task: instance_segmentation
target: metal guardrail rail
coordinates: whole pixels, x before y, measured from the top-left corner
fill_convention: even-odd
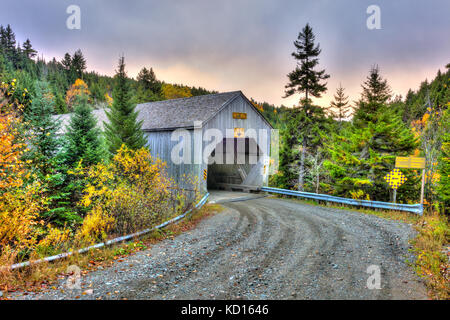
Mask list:
[[[301,197],[311,199],[340,203],[350,205],[367,207],[391,210],[404,211],[413,213],[421,215],[423,214],[423,205],[419,204],[396,204],[387,202],[364,200],[359,200],[328,195],[324,194],[320,194],[305,192],[283,189],[268,187],[261,187],[261,191],[279,194]]]
[[[176,222],[182,219],[188,215],[192,212],[192,210],[201,208],[206,202],[210,194],[206,193],[198,203],[191,209],[180,215],[165,222],[154,227],[150,228],[131,234],[119,237],[100,243],[84,248],[78,250],[77,253],[84,253],[90,251],[90,250],[107,246],[120,242],[138,237],[151,232],[157,229],[160,229],[166,226]],[[74,254],[71,250],[70,252],[63,253],[38,260],[34,261],[28,261],[7,266],[0,267],[0,271],[1,269],[6,268],[11,270],[18,269],[28,266],[45,262],[49,262],[61,259],[66,258]]]

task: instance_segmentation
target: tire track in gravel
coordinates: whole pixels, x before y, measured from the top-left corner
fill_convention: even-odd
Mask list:
[[[402,260],[407,248],[407,240],[413,233],[410,226],[355,212],[307,205],[288,200],[264,198],[237,202],[223,203],[224,211],[201,222],[195,229],[155,245],[151,249],[137,253],[107,269],[95,271],[85,276],[83,282],[94,283],[94,296],[83,295],[80,299],[92,299],[99,297],[110,299],[264,299],[414,299],[426,298],[424,286],[413,279],[412,273]],[[382,290],[370,290],[365,287],[368,276],[366,269],[369,264],[380,264],[382,271]],[[54,299],[73,298],[81,292],[62,292],[51,290],[33,297]],[[121,293],[107,295],[116,290]],[[120,273],[126,266],[127,272]]]
[[[239,245],[258,225],[254,216],[245,212],[239,212],[239,219],[238,221],[230,233],[225,234],[222,238],[226,240],[224,245],[218,245],[218,239],[215,240],[215,246],[213,249],[209,249],[203,254],[199,256],[201,260],[193,261],[194,257],[184,265],[183,270],[176,270],[168,277],[164,278],[165,283],[174,282],[174,277],[176,277],[177,273],[184,273],[188,275],[198,274],[200,276],[202,272],[212,261],[217,260],[219,255],[228,248]],[[156,290],[150,293],[156,297],[164,295],[169,295],[167,286],[158,286]],[[153,283],[154,279],[143,279],[136,284],[139,288],[143,288],[151,286],[149,282]],[[185,276],[178,282],[180,287],[186,282],[194,279]],[[241,226],[247,221],[247,223],[242,231],[240,230]],[[135,295],[127,296],[128,299],[134,299]]]
[[[301,230],[302,233],[297,232],[292,234],[289,247],[284,248],[288,253],[283,256],[288,256],[291,252],[290,262],[281,268],[278,273],[281,277],[280,281],[282,281],[284,294],[285,298],[310,298],[311,294],[302,295],[305,285],[304,278],[316,274],[318,268],[328,267],[328,263],[322,259],[323,253],[319,255],[312,255],[312,252],[319,247],[321,251],[332,251],[334,247],[338,245],[335,239],[339,238],[341,232],[337,232],[332,238],[331,243],[320,237],[320,227],[317,222],[295,213],[295,211],[284,208],[280,212],[272,210],[273,216],[277,217],[279,221],[290,225],[290,231]],[[302,246],[294,248],[292,245],[301,240]],[[261,202],[257,207],[263,207],[270,210],[270,206],[268,207]],[[305,265],[306,260],[308,263]]]
[[[292,228],[282,220],[278,219],[273,219],[274,217],[269,210],[257,205],[256,201],[251,201],[251,209],[246,206],[229,204],[227,206],[248,214],[262,217],[262,231],[259,236],[260,240],[255,248],[256,254],[252,252],[254,258],[251,264],[242,276],[240,277],[239,286],[228,286],[228,296],[239,296],[242,292],[246,292],[257,282],[265,281],[263,274],[270,270],[275,269],[273,263],[279,259],[281,259],[292,246],[294,239],[287,236]],[[267,243],[274,243],[266,249]],[[261,252],[261,248],[265,248],[265,252]]]
[[[254,213],[247,209],[243,209],[239,206],[234,205],[231,203],[226,207],[239,212],[241,217],[244,216],[256,226],[255,231],[249,235],[244,232],[242,233],[245,237],[236,241],[231,241],[233,245],[228,245],[226,249],[221,251],[214,259],[208,259],[202,266],[202,268],[194,279],[189,279],[190,282],[212,282],[221,284],[220,288],[223,293],[218,295],[216,291],[214,295],[217,298],[228,299],[237,297],[244,291],[248,282],[247,273],[242,274],[234,261],[239,261],[243,256],[254,255],[254,251],[261,247],[263,241],[272,238],[278,238],[280,233],[273,230],[280,226],[267,218],[269,216],[263,212]],[[215,278],[207,278],[206,281],[202,270],[207,269],[219,270]],[[281,243],[269,250],[270,252],[277,251],[277,247],[282,247]],[[204,293],[208,296],[211,292],[207,291]],[[257,255],[258,258],[264,257],[264,255]],[[229,238],[227,242],[230,244]],[[258,260],[258,266],[260,261]]]

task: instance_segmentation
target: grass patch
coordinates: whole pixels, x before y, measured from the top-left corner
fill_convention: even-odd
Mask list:
[[[450,225],[447,217],[433,212],[424,215],[415,226],[418,233],[417,237],[411,241],[413,245],[413,250],[417,258],[414,264],[414,267],[418,275],[424,279],[427,284],[431,298],[447,300],[450,299],[450,276],[449,255],[448,247],[450,243]]]
[[[0,289],[3,293],[3,299],[7,299],[7,293],[19,291],[37,292],[52,288],[58,279],[62,279],[69,275],[67,272],[68,266],[75,265],[80,268],[82,275],[101,268],[106,268],[118,261],[120,262],[125,257],[146,249],[162,240],[174,237],[182,233],[193,229],[205,218],[221,211],[222,207],[216,204],[206,204],[200,210],[196,210],[189,216],[175,224],[171,224],[163,229],[158,229],[151,233],[133,241],[123,243],[119,243],[115,245],[92,250],[83,254],[75,254],[65,259],[37,264],[17,270],[0,270]],[[0,262],[0,266],[11,265],[13,260],[13,255],[9,260],[5,254]]]

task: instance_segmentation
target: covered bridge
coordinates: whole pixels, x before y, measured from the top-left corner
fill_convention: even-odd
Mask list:
[[[184,175],[190,175],[198,178],[199,190],[204,191],[208,189],[238,189],[251,190],[268,184],[268,178],[271,137],[272,127],[255,106],[240,91],[228,92],[139,104],[136,108],[139,112],[138,121],[143,121],[142,125],[152,156],[156,156],[167,163],[167,173],[177,181],[181,182]],[[103,123],[108,121],[104,109],[93,111],[98,120],[99,126],[103,129]],[[62,115],[63,127],[68,123],[70,115]]]

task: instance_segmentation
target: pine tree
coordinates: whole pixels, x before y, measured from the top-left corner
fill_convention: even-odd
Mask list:
[[[73,67],[72,60],[72,56],[68,53],[67,52],[64,56],[63,60],[61,62],[62,67],[63,65],[64,73],[65,73],[68,84],[70,84],[74,83],[77,78],[77,75]]]
[[[5,29],[2,24],[1,26],[0,24],[0,53],[5,53],[6,43]]]
[[[72,58],[70,54],[69,53],[65,53],[63,60],[61,62],[62,65],[66,71],[69,71],[71,69],[72,63]]]
[[[339,130],[342,126],[342,121],[349,116],[350,107],[348,104],[348,96],[345,95],[344,90],[344,89],[341,84],[340,84],[338,88],[336,89],[336,93],[334,96],[334,101],[331,102],[331,106],[329,110],[330,115],[339,122]]]
[[[16,42],[15,35],[10,25],[8,24],[3,33],[4,41],[4,52],[7,58],[13,61],[15,57],[16,51]]]
[[[30,160],[32,171],[37,175],[38,179],[44,183],[45,197],[50,201],[47,205],[48,210],[42,213],[42,218],[58,225],[63,226],[68,222],[79,221],[80,217],[69,209],[70,205],[69,193],[65,192],[65,176],[62,164],[60,151],[61,141],[57,134],[60,128],[60,121],[56,120],[51,116],[54,109],[53,97],[48,87],[47,83],[40,81],[35,85],[35,94],[31,105],[24,116],[25,122],[28,130],[27,137],[27,143],[29,150],[24,156],[24,160]]]
[[[378,66],[371,67],[370,73],[366,80],[362,86],[363,91],[361,95],[361,99],[358,101],[353,120],[356,125],[363,126],[368,122],[377,120],[373,117],[377,115],[377,111],[385,105],[392,95],[391,91],[386,79],[382,79]]]
[[[86,61],[81,50],[79,48],[74,54],[72,58],[71,68],[73,69],[76,75],[79,79],[83,79],[83,73],[86,69]]]
[[[288,97],[296,93],[304,94],[304,98],[300,100],[300,105],[289,113],[292,113],[288,116],[290,124],[288,124],[287,129],[284,134],[286,143],[286,150],[292,150],[300,141],[301,149],[298,179],[298,189],[302,191],[304,188],[305,164],[305,158],[307,149],[314,153],[313,132],[321,131],[320,125],[324,120],[324,113],[322,109],[312,105],[310,97],[319,97],[327,90],[326,83],[321,82],[330,76],[325,74],[325,70],[316,71],[315,69],[319,62],[318,56],[321,52],[319,44],[315,45],[315,36],[312,31],[308,23],[299,34],[297,39],[294,44],[297,50],[291,54],[297,61],[297,65],[295,69],[288,74],[289,82],[286,86],[285,97]],[[288,169],[289,163],[285,162],[281,162],[281,170],[285,173]]]
[[[160,100],[160,96],[161,84],[156,78],[156,76],[152,68],[148,69],[146,67],[142,68],[137,77],[137,102],[141,103]]]
[[[335,194],[352,198],[390,201],[390,191],[383,178],[388,172],[394,168],[394,161],[396,156],[409,156],[417,146],[418,142],[411,129],[403,121],[397,110],[388,107],[386,103],[389,98],[387,80],[381,80],[373,68],[369,79],[362,88],[365,88],[359,103],[358,117],[353,120],[354,125],[333,136],[333,142],[326,145],[331,159],[324,164],[328,171],[332,180]],[[408,179],[398,197],[398,201],[417,198],[417,191],[418,181],[411,172],[404,172]],[[361,107],[369,113],[362,115]]]
[[[443,112],[441,123],[445,128],[443,133],[441,150],[439,158],[439,171],[440,177],[438,185],[438,190],[439,198],[443,205],[443,210],[446,214],[450,214],[450,109],[448,109]],[[447,107],[450,108],[450,102]]]
[[[28,39],[24,42],[23,47],[23,52],[26,56],[26,57],[30,59],[36,56],[37,52],[33,47],[32,48],[31,41]]]
[[[90,166],[99,162],[104,154],[103,152],[101,140],[101,133],[97,125],[97,121],[92,113],[92,109],[88,103],[88,97],[84,95],[78,96],[75,102],[74,111],[71,116],[70,121],[67,127],[67,131],[65,135],[64,162],[67,167],[75,167],[79,161],[82,160],[84,166]]]
[[[119,58],[119,67],[116,72],[115,79],[116,82],[113,93],[113,103],[110,111],[106,113],[110,123],[104,123],[105,129],[105,133],[108,143],[110,153],[113,154],[124,144],[129,148],[135,150],[144,147],[146,143],[143,133],[141,129],[142,121],[137,121],[138,112],[134,110],[137,105],[133,104],[129,85],[125,69],[124,57]]]
[[[60,128],[60,121],[55,120],[52,116],[54,109],[54,100],[47,83],[41,81],[36,83],[35,88],[35,93],[32,99],[31,105],[26,112],[24,116],[28,131],[28,142],[30,150],[27,155],[27,159],[31,160],[35,169],[43,177],[49,174],[53,174],[57,165],[55,157],[57,154],[60,146],[60,142],[57,133]]]

